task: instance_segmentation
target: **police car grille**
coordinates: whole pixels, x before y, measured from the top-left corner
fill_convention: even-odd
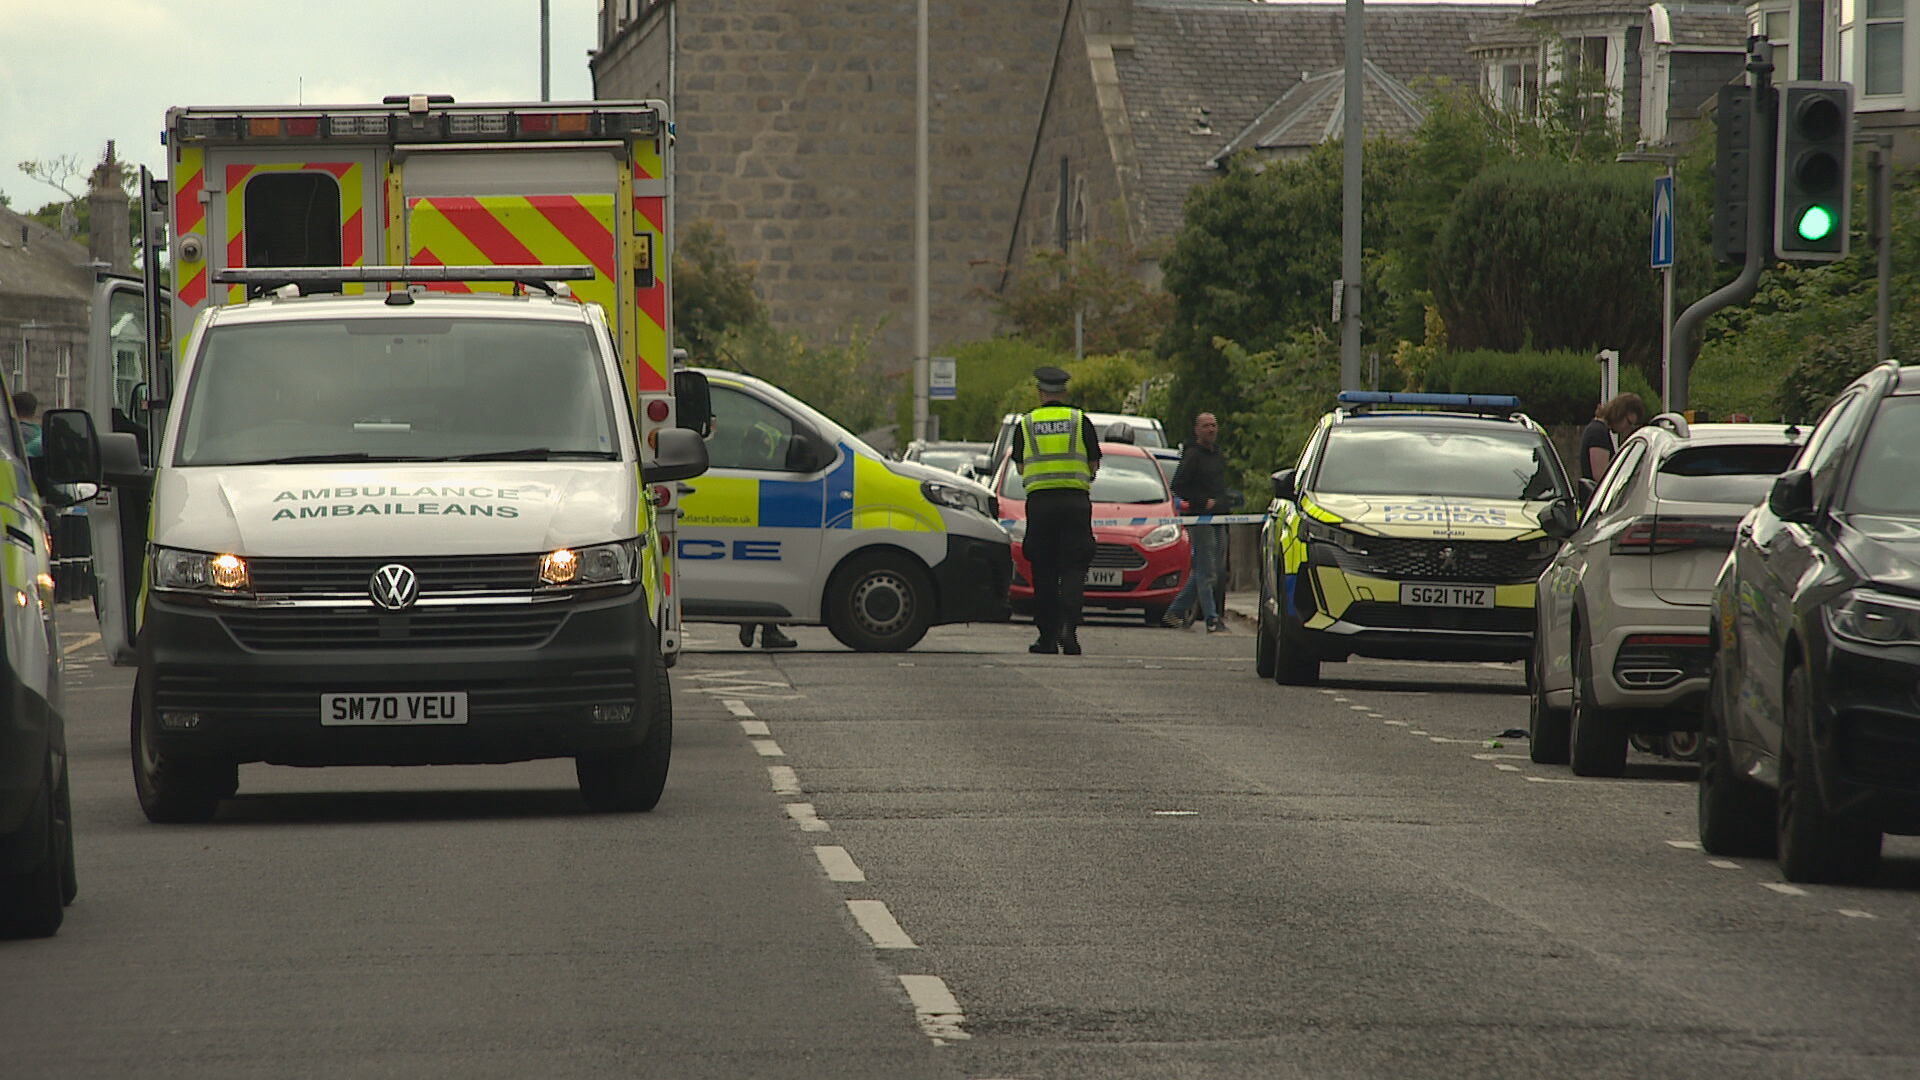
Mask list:
[[[1494,583],[1536,580],[1550,558],[1535,555],[1532,544],[1508,541],[1415,540],[1395,538],[1364,537],[1365,555],[1335,548],[1342,570],[1395,580],[1469,581]]]
[[[497,556],[367,557],[339,558],[261,558],[249,560],[249,571],[256,593],[265,596],[337,595],[367,596],[374,570],[391,563],[405,565],[417,574],[422,596],[459,591],[501,592],[532,589],[537,581],[540,555],[534,554]]]
[[[1145,557],[1136,549],[1129,545],[1109,543],[1098,543],[1090,566],[1096,567],[1135,570],[1140,569],[1148,565]]]
[[[309,608],[221,613],[220,621],[239,644],[254,650],[401,649],[484,647],[533,647],[550,639],[565,617],[565,611],[524,605],[478,605],[419,608],[399,614],[375,610],[332,610]]]

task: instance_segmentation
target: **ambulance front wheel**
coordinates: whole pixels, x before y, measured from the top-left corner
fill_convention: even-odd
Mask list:
[[[856,555],[841,566],[828,586],[826,601],[826,623],[837,640],[856,651],[881,652],[905,651],[919,642],[932,622],[935,600],[927,572],[904,554],[883,551]]]

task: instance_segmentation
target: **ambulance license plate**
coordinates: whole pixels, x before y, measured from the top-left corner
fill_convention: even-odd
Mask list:
[[[463,692],[423,692],[419,693],[321,694],[321,722],[323,726],[384,726],[463,725],[468,722],[467,694]]]
[[[1115,568],[1089,568],[1086,573],[1086,584],[1092,586],[1123,586],[1122,570]]]
[[[1407,606],[1424,606],[1490,608],[1495,606],[1495,587],[1483,585],[1455,585],[1402,583],[1400,587],[1400,604]]]

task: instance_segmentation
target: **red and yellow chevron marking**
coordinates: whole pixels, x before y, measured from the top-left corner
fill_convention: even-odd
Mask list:
[[[636,244],[650,244],[654,273],[651,286],[636,286],[633,291],[636,311],[634,344],[639,392],[664,391],[668,388],[669,344],[667,339],[668,315],[668,278],[670,271],[665,223],[667,202],[664,196],[635,195],[632,199],[633,234]]]
[[[630,144],[630,155],[632,163],[634,181],[660,180],[665,178],[666,168],[659,140],[655,138],[637,139]]]
[[[359,266],[364,264],[364,234],[362,168],[359,162],[327,162],[277,163],[229,164],[226,169],[226,219],[227,268],[237,268],[246,266],[244,229],[246,181],[255,174],[269,172],[320,171],[331,174],[339,184],[341,223],[341,266]],[[245,298],[245,286],[229,285],[228,302],[237,302]],[[352,283],[343,287],[346,293],[364,293],[365,284]]]
[[[207,226],[205,208],[200,199],[205,187],[204,149],[195,145],[180,148],[173,186],[173,204],[174,233],[172,251],[180,251],[179,238],[198,233],[203,239],[202,251],[210,251],[209,246],[204,243]],[[175,291],[175,301],[189,309],[196,308],[207,298],[207,262],[204,257],[198,260],[179,260],[174,267],[174,280],[179,283]],[[174,337],[178,347],[183,348],[187,335],[187,320],[176,318]]]

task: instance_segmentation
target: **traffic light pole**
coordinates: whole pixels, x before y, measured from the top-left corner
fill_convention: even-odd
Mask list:
[[[1671,384],[1671,398],[1663,404],[1670,412],[1688,409],[1690,372],[1700,329],[1711,315],[1729,306],[1744,303],[1754,295],[1771,252],[1772,212],[1771,201],[1775,138],[1772,48],[1765,38],[1756,36],[1748,39],[1749,108],[1748,125],[1752,142],[1748,157],[1749,201],[1746,229],[1747,240],[1743,270],[1735,280],[1691,304],[1675,319],[1669,341],[1666,367]]]

